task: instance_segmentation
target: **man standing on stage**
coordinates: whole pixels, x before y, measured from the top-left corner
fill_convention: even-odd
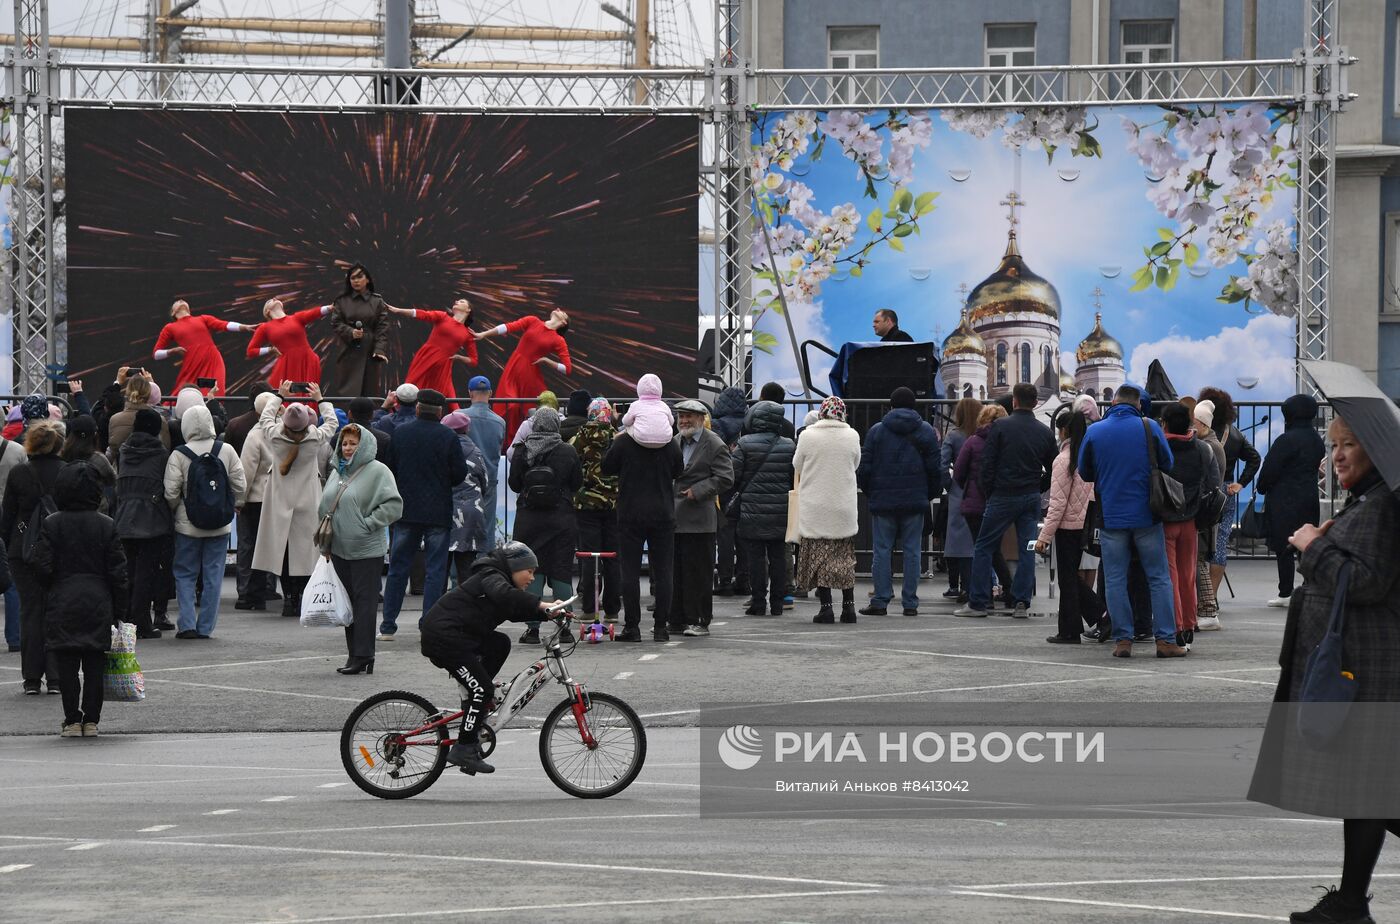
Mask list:
[[[389,321],[383,298],[375,292],[372,279],[363,265],[356,263],[347,271],[345,291],[332,304],[331,323],[339,342],[333,378],[327,393],[337,397],[377,396],[380,392],[379,371],[381,364],[386,363]]]
[[[177,393],[183,386],[196,387],[198,378],[213,378],[219,395],[225,394],[226,374],[224,361],[211,336],[211,331],[252,332],[258,325],[224,321],[209,315],[194,316],[187,301],[180,299],[173,303],[170,310],[171,322],[164,326],[154,347],[153,358],[158,361],[182,353],[183,358],[172,393]],[[210,391],[208,387],[199,389],[207,396]]]
[[[872,326],[875,334],[880,338],[881,342],[913,342],[912,336],[899,328],[899,320],[896,312],[890,309],[877,309],[872,322]]]

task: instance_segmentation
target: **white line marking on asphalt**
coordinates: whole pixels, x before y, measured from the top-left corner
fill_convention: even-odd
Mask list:
[[[716,626],[724,626],[728,624],[727,621],[718,621],[716,622],[712,622],[711,625]]]
[[[506,858],[490,856],[420,854],[392,852],[224,843],[212,843],[183,840],[147,839],[139,843],[146,844],[297,854],[373,858],[377,860],[422,860],[441,861],[455,864],[474,863],[545,868],[691,876],[696,877],[786,883],[801,885],[845,887],[877,890],[887,888],[883,883],[861,882],[752,874],[680,868],[634,866],[630,865]]]
[[[217,816],[231,814],[241,811],[237,809],[220,809],[202,813],[207,816]]]
[[[1196,678],[1255,685],[1262,685],[1272,687],[1277,687],[1277,681],[1272,681],[1252,680],[1244,678],[1239,678],[1219,676],[1214,676],[1210,674],[1202,673],[1190,675]]]
[[[84,851],[94,849],[98,847],[103,846],[103,842],[89,842],[79,844],[66,848],[68,851]]]
[[[519,818],[515,819],[490,819],[442,822],[406,823],[346,827],[308,828],[213,833],[178,836],[184,839],[211,837],[226,838],[232,836],[265,836],[334,833],[352,833],[373,831],[496,825],[539,824],[540,818]],[[645,814],[592,815],[549,817],[550,824],[575,821],[593,823],[603,821],[621,821],[663,819],[682,819],[699,818],[699,813],[649,813]]]
[[[1212,674],[1224,674],[1254,672],[1276,672],[1281,669],[1277,665],[1273,666],[1247,668],[1227,669],[1211,669],[1205,672]]]
[[[267,803],[285,802],[296,798],[296,796],[290,795],[283,795],[263,799],[259,801]]]
[[[146,786],[173,784],[210,784],[240,781],[287,779],[298,779],[303,778],[300,773],[269,776],[207,777],[160,780],[110,781],[89,783],[47,784],[19,787],[9,787],[4,791],[13,792],[31,790],[41,790],[79,788]]]
[[[1122,879],[1044,882],[1001,883],[958,886],[954,888],[973,890],[1033,888],[1076,887],[1108,885],[1143,885],[1251,881],[1288,881],[1335,877],[1336,871],[1305,874],[1256,875],[1201,877]],[[1372,878],[1400,878],[1400,873],[1375,873]],[[1272,819],[1277,820],[1298,820],[1314,821],[1318,819]]]
[[[0,866],[0,874],[15,872],[32,867],[32,864],[8,864],[10,865]]]
[[[638,658],[639,661],[644,662],[655,660],[660,656],[656,654],[645,654]]]
[[[171,829],[178,826],[170,824],[163,824],[159,825],[154,825],[143,829],[139,829],[139,833],[152,833],[159,832]]]
[[[678,640],[665,642],[665,647],[675,647],[684,643]]]
[[[629,671],[625,671],[617,674],[611,679],[616,680],[624,680],[632,676],[633,676],[634,672]]]
[[[153,669],[148,671],[143,670],[143,674],[178,671],[199,670],[239,666],[252,666],[266,664],[284,663],[311,660],[330,660],[326,655],[292,657],[272,659],[214,663],[205,665],[193,665]]]
[[[104,769],[111,767],[125,767],[179,769],[266,771],[292,773],[343,773],[341,769],[315,768],[295,768],[283,767],[175,764],[99,762],[78,762],[65,760],[65,765],[70,767],[74,766]],[[0,763],[52,763],[46,760],[0,757]]]
[[[359,703],[361,699],[315,694],[302,693],[287,691],[219,685],[151,678],[149,683],[158,683],[182,685],[194,687],[260,694],[329,700],[342,702]]]
[[[1180,907],[1081,899],[1076,899],[978,891],[964,891],[954,890],[950,894],[968,896],[1001,898],[1096,907],[1143,910],[1214,917],[1241,918],[1256,920],[1289,921],[1287,917],[1231,911],[1212,910]]]
[[[599,908],[713,902],[765,900],[808,897],[879,894],[880,889],[854,889],[751,894],[716,895],[685,897],[543,904],[464,908],[428,911],[401,912],[374,914],[360,914],[344,917],[299,918],[296,924],[328,924],[335,922],[366,920],[383,920],[437,916],[498,913],[509,912]],[[285,924],[285,919],[276,919],[255,924]]]
[[[333,782],[329,783],[319,784],[318,788],[336,788],[348,785],[348,782]]]

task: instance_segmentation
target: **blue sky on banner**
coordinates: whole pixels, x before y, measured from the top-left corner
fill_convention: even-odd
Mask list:
[[[1094,289],[1100,288],[1105,327],[1125,348],[1129,378],[1143,379],[1151,359],[1159,358],[1182,393],[1215,383],[1244,399],[1277,399],[1292,393],[1294,323],[1264,307],[1292,301],[1296,285],[1291,266],[1295,197],[1287,121],[1276,112],[1194,111],[1168,126],[1157,107],[1112,107],[1028,129],[1015,115],[1003,125],[988,113],[953,116],[963,131],[935,112],[922,126],[901,112],[892,131],[887,109],[868,114],[860,124],[815,114],[824,143],[789,143],[772,146],[760,160],[759,193],[780,233],[773,244],[788,288],[797,340],[818,339],[831,345],[871,339],[870,320],[876,308],[892,307],[915,339],[943,338],[959,323],[960,284],[972,287],[996,269],[1007,243],[1007,193],[1019,185],[1018,245],[1028,266],[1053,284],[1061,295],[1061,363],[1073,370],[1073,349],[1094,325]],[[934,192],[933,209],[917,217],[918,230],[897,239],[902,251],[880,241],[871,249],[858,278],[849,272],[865,244],[914,217],[880,218],[882,234],[866,223],[873,208],[888,209],[898,189],[880,176],[892,167],[916,204]],[[755,381],[778,380],[797,392],[799,379],[785,320],[770,309],[757,324],[772,353],[755,352]],[[855,219],[854,239],[836,254],[827,279],[795,236],[804,226],[850,205],[839,225]],[[1155,261],[1172,277],[1170,288],[1158,288],[1156,270],[1143,290],[1130,292],[1151,248],[1170,249]],[[1239,276],[1258,298],[1227,304],[1217,300],[1234,278]],[[754,128],[755,151],[773,136],[784,115],[768,113]],[[1210,199],[1192,203],[1203,187],[1186,192],[1195,170],[1218,185]],[[877,200],[866,196],[866,177],[856,160],[874,155]],[[1248,198],[1248,226],[1231,225],[1227,194],[1241,209]],[[794,181],[811,190],[807,214],[790,200]],[[1051,163],[1035,137],[1060,141]],[[1187,240],[1176,239],[1193,222],[1210,225]],[[1007,137],[1023,139],[1017,184],[1017,156]],[[1253,275],[1244,258],[1265,252]],[[758,280],[754,292],[773,291],[772,281]],[[1235,234],[1206,233],[1224,222]],[[1096,141],[1103,156],[1088,156],[1089,142]],[[826,362],[813,377],[824,388]],[[768,255],[756,246],[756,264]]]

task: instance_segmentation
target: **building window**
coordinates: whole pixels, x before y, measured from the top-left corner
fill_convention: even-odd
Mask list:
[[[1006,343],[998,343],[996,349],[996,369],[995,373],[997,386],[1003,386],[1007,385],[1007,371],[1008,349]]]
[[[962,394],[962,398],[968,398],[972,397],[972,387],[971,383],[967,383],[963,385]]]
[[[1102,400],[1106,402],[1111,402],[1113,399],[1113,393],[1112,389],[1108,388],[1104,388],[1102,394]]]
[[[1035,43],[1036,24],[990,24],[985,27],[985,66],[1005,68],[1034,66],[1036,62]],[[1009,75],[1005,77],[992,77],[988,86],[988,101],[1004,101],[1008,99],[1030,100],[1032,96],[1030,79],[1022,76]]]
[[[978,400],[985,400],[986,396],[986,388],[983,386],[979,386],[978,391]]]
[[[1054,389],[1058,384],[1057,378],[1053,375],[1054,369],[1052,355],[1052,351],[1049,345],[1043,345],[1041,349],[1042,374]]]
[[[1174,41],[1174,23],[1169,20],[1122,22],[1120,40],[1122,64],[1163,64],[1173,61]],[[1133,73],[1124,80],[1124,92],[1131,99],[1156,98],[1166,95],[1167,86],[1170,78],[1166,75],[1149,71]]]
[[[879,26],[862,26],[858,27],[833,27],[828,29],[828,68],[836,70],[866,69],[879,67]],[[833,79],[831,102],[838,104],[873,104],[875,96],[875,81],[871,78],[838,77]]]
[[[1386,212],[1385,217],[1385,258],[1383,286],[1382,312],[1388,314],[1400,314],[1400,212]]]
[[[1029,343],[1023,343],[1020,348],[1020,382],[1025,383],[1033,382],[1033,378],[1031,370],[1031,364],[1032,350]]]

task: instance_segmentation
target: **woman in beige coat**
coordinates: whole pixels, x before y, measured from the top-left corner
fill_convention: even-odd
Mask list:
[[[259,416],[259,427],[266,440],[271,469],[264,490],[263,503],[252,564],[254,570],[281,575],[283,588],[283,616],[299,617],[302,591],[315,565],[318,553],[314,540],[321,489],[319,474],[319,452],[322,445],[334,439],[338,428],[338,421],[332,405],[323,399],[318,385],[311,383],[311,397],[318,404],[323,423],[314,428],[314,415],[305,404],[289,405],[279,422],[278,415],[282,403],[280,398],[270,401]],[[292,383],[284,381],[280,389],[281,398],[287,397]]]

